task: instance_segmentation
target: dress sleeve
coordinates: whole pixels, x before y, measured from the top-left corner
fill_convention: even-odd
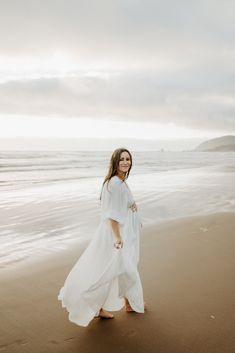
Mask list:
[[[105,219],[112,219],[118,222],[122,225],[125,223],[126,216],[127,210],[127,205],[125,191],[123,188],[122,182],[118,180],[115,180],[115,181],[111,179],[109,183],[104,185],[102,194],[101,205],[102,218]]]

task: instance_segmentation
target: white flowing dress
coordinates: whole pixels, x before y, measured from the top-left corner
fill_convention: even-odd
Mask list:
[[[69,320],[74,323],[81,326],[87,326],[92,319],[98,314],[101,308],[110,311],[118,311],[125,305],[124,297],[128,298],[131,307],[138,313],[144,313],[144,305],[142,285],[137,267],[139,260],[139,233],[141,225],[140,217],[137,211],[132,211],[130,207],[134,202],[132,194],[126,183],[115,176],[108,181],[104,185],[101,196],[101,221],[93,237],[88,246],[73,267],[67,277],[64,284],[59,293],[58,298],[69,313]],[[123,248],[119,249],[114,247],[115,240],[109,219],[115,220],[119,222],[121,235],[124,243]]]

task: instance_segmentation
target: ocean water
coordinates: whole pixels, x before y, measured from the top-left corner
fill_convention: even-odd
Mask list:
[[[29,258],[38,258],[50,253],[64,250],[73,243],[90,239],[94,233],[99,222],[100,212],[100,203],[99,198],[102,182],[107,172],[111,152],[22,152],[0,152],[0,267],[7,267]],[[235,153],[177,152],[133,152],[133,166],[128,182],[138,206],[144,225],[187,216],[218,212],[235,211]]]

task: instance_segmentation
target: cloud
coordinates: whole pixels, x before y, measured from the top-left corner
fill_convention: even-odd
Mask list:
[[[215,79],[212,71],[211,76],[207,74],[207,80],[201,82],[199,78],[200,72],[194,74],[195,78],[188,78],[187,73],[179,72],[167,77],[157,73],[137,71],[121,73],[104,77],[86,76],[62,78],[58,78],[17,81],[10,81],[0,86],[0,100],[1,112],[7,114],[45,116],[75,117],[80,118],[87,117],[118,120],[143,121],[154,121],[160,123],[167,123],[172,122],[179,126],[208,130],[235,131],[235,100],[232,94],[234,88],[231,84],[230,90],[219,76]],[[215,89],[215,81],[219,88]]]
[[[203,2],[177,1],[137,0],[122,0],[118,1],[102,0],[97,1],[51,0],[43,2],[38,0],[9,0],[0,2],[0,56],[18,61],[27,56],[34,69],[22,64],[16,67],[12,64],[9,73],[0,60],[0,113],[44,116],[85,117],[144,121],[172,122],[177,125],[191,128],[230,132],[235,132],[235,98],[235,45],[234,41],[235,29],[235,3],[231,1],[207,0]],[[59,51],[70,54],[72,66],[67,65],[65,70],[53,69],[53,55]],[[52,64],[44,65],[47,59]]]
[[[231,1],[207,0],[203,2],[181,1],[175,2],[171,0],[162,1],[154,0],[148,0],[144,2],[139,0],[121,0],[117,1],[103,0],[89,0],[85,1],[73,0],[51,0],[44,2],[37,0],[9,0],[0,4],[0,33],[1,51],[5,53],[26,53],[38,55],[45,53],[52,53],[56,50],[62,49],[72,53],[80,61],[86,60],[111,61],[115,63],[133,62],[141,65],[142,61],[156,63],[157,59],[162,60],[169,58],[185,61],[198,59],[202,56],[218,51],[218,47],[230,51],[234,46],[234,23],[235,3]],[[220,50],[219,55],[224,55]]]

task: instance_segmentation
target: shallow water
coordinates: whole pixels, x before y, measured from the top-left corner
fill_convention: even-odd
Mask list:
[[[1,154],[0,193],[0,211],[1,215],[0,232],[0,265],[4,266],[31,257],[39,257],[51,252],[62,250],[69,246],[72,242],[91,238],[99,222],[99,194],[104,175],[106,174],[110,153],[106,152],[17,152],[5,152]],[[159,222],[174,218],[185,217],[192,215],[218,212],[235,211],[235,153],[151,152],[135,152],[133,168],[128,183],[138,204],[144,225],[153,222]]]

